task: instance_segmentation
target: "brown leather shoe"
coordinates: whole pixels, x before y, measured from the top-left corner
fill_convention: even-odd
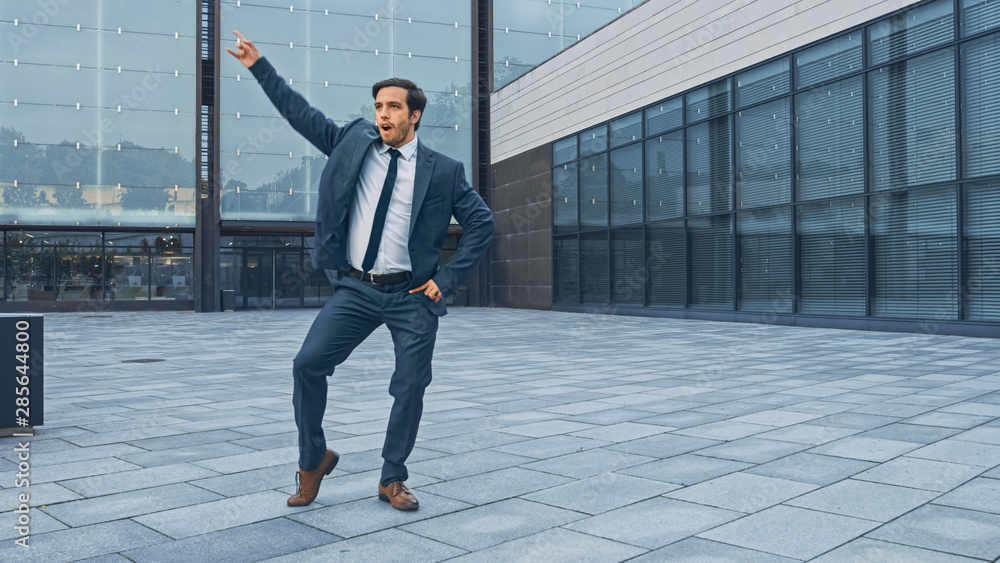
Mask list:
[[[386,486],[379,483],[378,490],[378,496],[381,501],[390,502],[393,508],[403,511],[413,511],[418,510],[419,504],[416,498],[408,489],[402,481],[395,481]]]
[[[327,449],[324,458],[317,469],[309,471],[305,471],[300,468],[296,476],[296,483],[298,487],[298,491],[287,500],[287,506],[306,506],[313,502],[318,493],[323,476],[330,474],[336,466],[340,456],[334,451]]]

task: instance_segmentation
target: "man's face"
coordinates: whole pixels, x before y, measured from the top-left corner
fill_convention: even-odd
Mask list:
[[[379,128],[383,142],[390,146],[397,148],[411,141],[414,137],[413,127],[419,120],[421,111],[410,112],[406,102],[407,90],[400,87],[390,86],[381,88],[377,93],[375,104],[376,122]]]

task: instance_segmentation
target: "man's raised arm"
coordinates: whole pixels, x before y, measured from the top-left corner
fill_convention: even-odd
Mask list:
[[[256,46],[238,31],[233,30],[238,39],[235,52],[227,46],[226,50],[250,70],[261,85],[265,93],[282,115],[286,118],[293,128],[301,134],[324,154],[328,156],[343,134],[343,129],[339,127],[331,120],[325,117],[322,112],[312,107],[304,97],[289,86],[285,80],[277,74],[274,68],[266,58],[261,56]]]

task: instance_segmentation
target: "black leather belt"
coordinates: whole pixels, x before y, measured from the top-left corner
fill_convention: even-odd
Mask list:
[[[371,283],[375,285],[391,285],[405,282],[411,280],[411,272],[401,272],[386,274],[380,274],[364,273],[357,269],[352,268],[346,275],[365,282]]]

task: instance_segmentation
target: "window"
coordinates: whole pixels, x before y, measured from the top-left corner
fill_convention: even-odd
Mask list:
[[[852,198],[845,200],[832,201],[798,206],[798,232],[800,251],[801,285],[800,312],[814,314],[849,315],[866,315],[865,234],[865,204],[863,198]]]
[[[688,191],[688,214],[700,214],[732,210],[731,144],[730,121],[728,117],[723,117],[700,123],[687,129],[687,164],[686,171]]]
[[[581,161],[580,184],[581,210],[581,227],[606,227],[608,223],[608,153],[604,153]]]
[[[643,219],[643,194],[642,179],[643,175],[642,160],[642,144],[635,144],[630,146],[612,151],[610,155],[611,172],[610,176],[611,194],[611,224],[615,226],[641,223]]]
[[[607,232],[583,233],[580,238],[580,268],[584,273],[581,277],[581,294],[582,302],[586,304],[607,304],[610,297],[609,244]]]
[[[652,224],[647,229],[647,238],[646,259],[649,275],[649,304],[684,308],[686,300],[685,228],[683,219]]]
[[[643,305],[645,293],[645,274],[643,258],[643,231],[641,227],[615,230],[611,234],[611,239],[614,281],[612,285],[612,301],[617,304]]]
[[[964,74],[963,133],[962,137],[965,172],[967,177],[976,177],[1000,172],[1000,135],[997,135],[997,129],[1000,124],[1000,93],[997,89],[997,85],[1000,80],[1000,61],[997,56],[1000,46],[1000,35],[994,34],[966,44],[961,49]]]
[[[740,246],[741,310],[774,313],[789,313],[793,311],[791,210],[788,206],[738,213],[738,221]]]
[[[690,259],[691,269],[691,306],[698,308],[715,308],[731,310],[733,305],[733,262],[734,258],[733,245],[733,231],[729,214],[716,216],[692,219],[688,221],[691,253]]]
[[[864,132],[862,78],[857,76],[797,94],[795,102],[795,120],[798,144],[795,150],[798,181],[798,200],[805,200],[846,195],[864,192]]]
[[[645,144],[645,176],[647,191],[647,217],[650,221],[683,216],[684,212],[684,132],[679,130],[648,140]]]
[[[789,202],[791,198],[792,184],[791,166],[789,98],[778,100],[739,111],[736,118],[737,132],[737,195],[739,208],[754,207]]]
[[[965,192],[965,238],[967,278],[965,282],[968,319],[978,321],[1000,321],[1000,185],[994,182],[969,185]]]

